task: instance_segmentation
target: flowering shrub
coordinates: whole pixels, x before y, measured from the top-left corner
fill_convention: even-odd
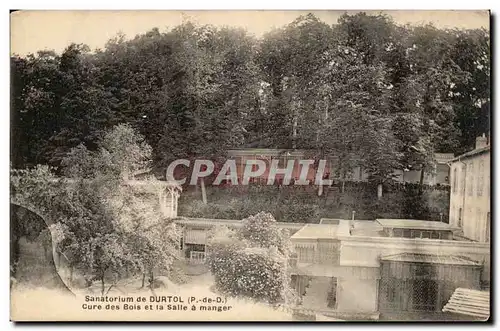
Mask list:
[[[210,270],[214,276],[216,289],[221,292],[228,295],[245,297],[272,304],[285,302],[289,292],[288,276],[286,266],[289,247],[287,236],[276,226],[274,218],[269,213],[260,213],[244,220],[244,226],[236,231],[225,228],[217,228],[209,234],[208,245],[209,254],[207,259]]]

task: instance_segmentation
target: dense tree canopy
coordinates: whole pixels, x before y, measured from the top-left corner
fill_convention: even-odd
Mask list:
[[[327,155],[335,157],[337,177],[344,178],[355,165],[363,165],[375,181],[388,179],[392,169],[431,167],[434,151],[460,153],[471,148],[477,135],[489,134],[490,76],[490,55],[489,32],[482,30],[444,30],[430,26],[399,26],[386,16],[361,14],[342,16],[338,23],[330,26],[310,14],[299,17],[289,25],[271,31],[258,40],[242,29],[185,23],[165,32],[155,29],[129,40],[120,35],[108,42],[102,50],[90,51],[86,45],[71,45],[61,54],[45,51],[23,57],[11,56],[12,88],[12,162],[16,169],[42,163],[60,168],[62,159],[76,146],[94,151],[106,130],[120,123],[127,123],[141,132],[152,149],[153,167],[162,169],[174,158],[222,157],[228,148],[245,147],[296,148],[313,150],[317,157]]]

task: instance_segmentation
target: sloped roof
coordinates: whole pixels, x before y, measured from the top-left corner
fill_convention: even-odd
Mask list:
[[[478,317],[486,319],[490,317],[490,293],[487,291],[481,291],[469,289],[461,288],[457,288],[452,295],[450,299],[447,304],[443,307],[442,312],[449,312]]]
[[[454,158],[454,154],[452,153],[434,153],[434,157],[437,163],[440,164],[446,163]]]
[[[450,160],[450,162],[453,162],[458,161],[461,159],[467,158],[470,157],[487,152],[490,152],[490,145],[487,145],[487,146],[470,151],[456,157]]]
[[[481,263],[465,257],[460,256],[446,255],[425,254],[417,253],[402,253],[398,254],[381,257],[382,261],[412,262],[419,263],[444,264],[451,265],[481,266]]]

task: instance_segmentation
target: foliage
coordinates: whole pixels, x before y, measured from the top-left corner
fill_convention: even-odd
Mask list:
[[[276,221],[270,213],[260,212],[258,214],[249,217],[243,220],[243,226],[238,233],[239,237],[249,242],[252,246],[269,248],[274,247],[282,254],[287,256],[289,251],[289,246],[288,237],[284,231],[277,226]]]
[[[146,181],[142,192],[136,192],[137,188],[129,186],[128,177],[123,178],[123,173],[137,169],[146,163],[150,150],[145,146],[137,133],[128,126],[117,126],[112,130],[104,135],[95,153],[80,145],[72,149],[66,158],[62,160],[62,173],[72,177],[57,177],[49,167],[41,166],[25,170],[13,170],[11,177],[11,200],[38,212],[50,226],[57,250],[69,259],[70,266],[86,279],[101,281],[103,294],[105,290],[105,281],[112,285],[122,278],[138,273],[168,272],[177,253],[176,249],[177,231],[171,221],[163,217],[158,206],[158,196],[163,186],[155,180]]]
[[[248,297],[259,301],[274,304],[288,300],[289,290],[287,268],[287,260],[289,251],[288,242],[288,236],[279,229],[271,215],[267,213],[260,213],[256,215],[243,220],[243,227],[235,231],[224,228],[217,228],[211,231],[207,245],[209,250],[208,263],[211,271],[215,278],[216,289],[228,295]]]
[[[144,137],[136,132],[129,124],[122,124],[114,127],[108,132],[103,137],[100,141],[98,150],[94,152],[89,150],[82,144],[70,150],[60,164],[64,167],[63,173],[68,177],[87,178],[94,178],[97,176],[121,176],[127,180],[135,171],[147,169],[151,159],[151,147],[144,141]]]
[[[239,251],[223,251],[215,250],[210,257],[210,264],[211,270],[215,277],[215,284],[217,289],[223,293],[233,296],[240,296],[252,298],[261,302],[276,303],[284,300],[285,295],[283,285],[287,281],[283,272],[285,261],[270,257],[266,251],[259,252],[243,250]]]
[[[376,183],[358,182],[352,182],[346,181],[343,193],[342,186],[338,184],[326,189],[324,195],[319,196],[312,190],[307,192],[301,187],[285,187],[280,190],[281,197],[276,192],[279,188],[269,187],[261,188],[257,193],[247,192],[243,194],[238,194],[232,189],[221,190],[215,187],[208,188],[208,193],[211,198],[208,204],[202,203],[194,192],[184,191],[179,200],[179,213],[187,217],[226,219],[240,220],[264,211],[271,213],[279,222],[308,223],[317,223],[320,218],[333,218],[350,219],[354,210],[356,219],[397,218],[409,219],[413,217],[414,212],[404,208],[406,199],[410,199],[422,187],[423,194],[422,203],[413,207],[429,211],[425,219],[434,220],[439,220],[442,213],[444,222],[448,219],[449,205],[449,186],[422,186],[418,184],[408,183],[387,182],[382,185],[384,193],[382,199],[377,199]]]
[[[127,123],[138,129],[150,146],[153,166],[162,170],[174,158],[220,158],[229,148],[246,147],[310,149],[314,158],[331,157],[336,169],[335,177],[343,181],[356,165],[368,168],[375,182],[390,181],[389,167],[432,170],[434,151],[460,153],[473,147],[475,137],[483,133],[489,135],[490,101],[490,46],[488,30],[439,29],[430,25],[418,26],[398,26],[388,15],[344,14],[336,24],[329,26],[311,14],[301,16],[288,25],[274,30],[257,39],[241,29],[184,23],[167,31],[154,29],[128,40],[121,34],[109,41],[103,49],[92,52],[84,45],[70,45],[61,55],[47,50],[23,57],[11,56],[12,86],[12,158],[15,169],[44,163],[59,168],[63,159],[72,148],[76,158],[87,149],[95,153],[105,132],[119,123]],[[103,156],[103,162],[116,162]]]

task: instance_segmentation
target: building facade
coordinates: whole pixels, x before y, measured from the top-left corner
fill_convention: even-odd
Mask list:
[[[292,274],[292,282],[301,298],[297,308],[306,311],[313,311],[332,316],[361,316],[375,319],[385,314],[440,313],[443,307],[456,289],[461,287],[480,290],[489,284],[490,253],[488,244],[468,241],[453,236],[456,228],[445,223],[415,220],[396,220],[352,221],[340,220],[337,225],[329,224],[309,224],[292,236],[291,241],[297,255]]]
[[[322,219],[316,224],[277,222],[277,226],[288,230],[293,251],[289,260],[290,281],[299,298],[291,307],[301,314],[315,314],[344,319],[378,319],[384,315],[425,313],[442,314],[442,310],[457,289],[488,290],[490,281],[490,247],[488,240],[487,221],[477,222],[471,217],[460,224],[456,219],[449,223],[420,220],[387,219],[363,220]],[[220,224],[234,229],[243,226],[242,220],[231,220],[179,217],[172,211],[176,223],[180,228],[179,248],[183,257],[190,263],[203,264],[208,253],[206,249],[207,234],[214,227]],[[450,161],[454,171],[456,164],[475,164],[469,167],[484,167],[483,174],[484,185],[482,195],[472,196],[475,200],[465,198],[477,208],[488,207],[480,212],[489,211],[489,194],[484,194],[489,187],[489,154],[484,148]],[[474,182],[473,191],[477,193],[479,169],[472,180],[466,178],[462,187],[469,188]],[[459,200],[455,191],[450,198],[451,205],[457,207],[457,202],[463,201],[463,194]],[[481,200],[488,198],[488,204],[483,206]],[[168,206],[172,209],[176,203]]]
[[[469,241],[455,235],[458,229],[454,226],[446,223],[416,220],[332,220],[322,219],[320,224],[276,223],[289,231],[293,252],[289,261],[290,281],[299,298],[293,307],[297,312],[305,314],[320,314],[337,318],[379,319],[382,314],[429,313],[440,313],[443,307],[457,288],[483,289],[489,285],[490,255],[489,244]],[[243,225],[242,221],[234,220],[200,219],[180,217],[175,220],[182,229],[182,243],[180,247],[187,261],[198,264],[205,262],[207,231],[220,224],[235,229]]]
[[[269,173],[270,164],[273,159],[279,159],[278,168],[282,169],[287,167],[288,161],[295,160],[292,172],[292,179],[295,180],[299,179],[301,172],[301,166],[298,162],[299,160],[312,159],[311,152],[304,150],[255,149],[237,149],[228,151],[228,156],[236,161],[239,182],[241,182],[246,160],[263,160],[266,164],[266,169],[264,173],[252,181],[257,183],[266,184]],[[435,169],[424,173],[423,184],[430,185],[449,185],[449,167],[446,163],[453,158],[453,154],[449,153],[434,153]],[[394,169],[394,180],[403,183],[420,183],[421,175],[420,170],[404,169]],[[360,166],[356,166],[352,170],[347,179],[351,181],[368,181],[368,173]],[[324,173],[326,178],[334,178],[335,170],[331,158],[325,157],[326,165]],[[313,185],[315,181],[317,163],[310,167],[307,178]],[[282,179],[283,175],[277,175],[275,182],[279,183]]]
[[[451,182],[450,205],[450,223],[458,227],[462,230],[464,237],[477,242],[490,242],[490,236],[490,147],[485,136],[476,138],[476,145],[474,150],[459,156],[450,161],[450,167],[452,183]]]

